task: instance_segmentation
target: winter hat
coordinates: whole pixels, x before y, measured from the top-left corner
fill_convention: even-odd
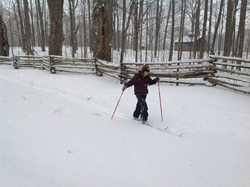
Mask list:
[[[150,70],[150,67],[148,65],[144,65],[141,70],[142,73],[147,72],[151,71]]]

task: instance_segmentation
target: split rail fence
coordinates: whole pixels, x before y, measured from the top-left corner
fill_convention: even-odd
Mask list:
[[[87,59],[81,58],[71,58],[59,56],[46,56],[42,57],[28,56],[15,56],[12,58],[0,57],[0,64],[12,64],[16,70],[23,67],[41,68],[42,69],[48,70],[53,74],[60,72],[82,73],[89,74],[94,74],[99,76],[106,75],[116,79],[123,83],[132,78],[136,71],[140,70],[143,65],[147,64],[151,67],[150,75],[153,77],[160,77],[161,82],[173,85],[185,84],[186,85],[197,85],[214,86],[218,85],[232,90],[250,94],[250,60],[238,58],[219,56],[211,56],[207,59],[194,59],[178,61],[164,62],[125,63],[121,65],[94,58]]]
[[[214,86],[218,85],[232,90],[250,94],[250,60],[239,58],[232,57],[218,56],[211,56],[210,58],[214,59],[215,60],[213,63],[215,67],[214,68],[217,72],[214,76],[208,77],[205,79],[208,81],[214,85]]]

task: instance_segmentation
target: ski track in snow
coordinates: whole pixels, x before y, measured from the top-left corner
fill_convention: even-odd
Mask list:
[[[108,108],[103,107],[90,102],[84,101],[84,100],[77,97],[60,92],[49,89],[42,87],[33,85],[30,83],[23,81],[19,80],[9,77],[1,75],[0,76],[0,77],[9,81],[14,82],[18,84],[20,84],[24,86],[35,88],[35,89],[40,90],[45,92],[54,94],[59,96],[63,98],[78,104],[83,104],[90,107],[94,108],[109,114],[112,115],[114,111]],[[131,120],[131,117],[127,115],[117,112],[115,114],[116,117],[119,117],[127,120]]]
[[[114,110],[100,106],[96,104],[89,102],[91,101],[86,101],[80,98],[67,94],[64,92],[59,92],[58,90],[54,90],[39,86],[36,86],[29,82],[20,80],[21,79],[17,79],[2,75],[0,75],[0,77],[4,79],[18,84],[32,88],[45,92],[57,95],[64,99],[65,99],[78,104],[83,105],[99,110],[108,114],[110,114],[110,118],[111,117],[114,111]],[[180,137],[184,134],[182,133],[176,134],[170,130],[165,130],[156,126],[152,126],[151,128],[158,130]],[[118,117],[131,121],[133,121],[130,116],[127,115],[116,111],[114,117]]]

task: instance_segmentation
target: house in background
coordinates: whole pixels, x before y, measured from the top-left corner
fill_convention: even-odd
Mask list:
[[[187,36],[183,36],[183,42],[180,42],[181,44],[181,50],[184,51],[191,51],[193,50],[194,40],[194,35],[191,34]],[[200,51],[201,47],[201,45],[202,37],[198,39],[197,38],[197,42],[196,51]],[[175,44],[175,46],[174,50],[177,51],[179,50],[179,45],[179,41],[176,41]],[[205,52],[207,49],[208,44],[207,43],[205,39]],[[211,49],[211,45],[209,43],[209,50]]]

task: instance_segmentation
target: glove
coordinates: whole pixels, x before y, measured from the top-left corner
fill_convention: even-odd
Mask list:
[[[124,92],[127,87],[125,84],[122,88],[122,92],[123,90]]]
[[[158,81],[159,83],[160,78],[158,77],[155,78],[157,84]]]

